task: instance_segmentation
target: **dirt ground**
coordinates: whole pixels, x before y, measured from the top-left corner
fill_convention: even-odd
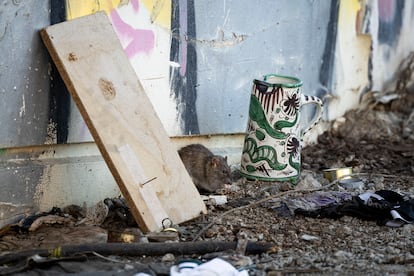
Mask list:
[[[369,110],[351,112],[333,126],[332,131],[321,135],[317,144],[305,147],[302,151],[302,174],[300,183],[293,187],[287,183],[251,182],[237,176],[231,188],[222,192],[227,198],[227,203],[219,206],[208,200],[208,214],[178,226],[172,225],[178,232],[168,232],[163,235],[143,235],[131,219],[127,209],[113,208],[109,215],[88,217],[81,208],[72,207],[63,210],[66,215],[58,213],[41,222],[28,232],[17,232],[12,229],[2,230],[0,240],[0,250],[1,274],[48,275],[63,274],[72,272],[82,275],[98,274],[103,275],[132,275],[143,271],[151,275],[169,275],[170,268],[182,259],[210,260],[215,257],[220,257],[237,268],[247,268],[250,275],[326,274],[414,275],[414,225],[406,224],[400,227],[392,227],[381,225],[376,221],[365,220],[351,216],[344,216],[336,219],[307,217],[294,214],[288,207],[298,203],[304,206],[303,200],[318,194],[329,195],[335,192],[351,196],[368,191],[391,190],[410,198],[414,196],[414,138],[400,134],[405,116],[387,111]],[[133,256],[115,251],[104,255],[94,251],[94,246],[61,258],[36,258],[35,251],[8,262],[3,261],[7,252],[17,253],[21,250],[44,248],[50,249],[67,244],[98,244],[104,242],[125,242],[129,240],[137,244],[153,243],[162,244],[167,248],[171,245],[204,241],[217,242],[235,242],[236,246],[225,251],[217,250],[186,254],[192,251],[164,251]],[[337,182],[330,182],[323,177],[322,169],[333,167],[352,167],[356,177],[360,180],[357,187],[346,189]],[[242,242],[265,245],[265,252],[250,252]],[[398,126],[389,123],[398,117]],[[355,123],[358,118],[364,118],[364,123]]]
[[[414,275],[414,225],[409,223],[396,227],[384,225],[384,220],[375,219],[367,220],[347,213],[333,218],[319,215],[314,217],[297,214],[295,210],[321,210],[319,203],[328,198],[332,206],[337,206],[363,193],[384,190],[398,192],[406,200],[414,198],[414,124],[413,101],[406,92],[398,100],[378,105],[378,99],[367,95],[361,109],[352,111],[332,123],[331,130],[319,136],[317,144],[305,147],[302,151],[302,168],[301,181],[295,186],[285,183],[253,182],[239,177],[235,169],[233,185],[221,193],[227,197],[227,203],[219,205],[213,199],[207,200],[208,213],[192,221],[177,225],[165,225],[168,231],[145,235],[136,227],[127,208],[117,199],[107,200],[93,211],[74,206],[45,215],[43,220],[27,220],[24,226],[0,229],[0,274],[27,275],[57,275],[73,273],[80,275],[135,275],[140,272],[150,275],[170,275],[170,269],[180,261],[189,259],[206,262],[218,256],[238,269],[246,269],[252,275]],[[354,186],[346,186],[344,182],[329,181],[323,177],[323,169],[353,167]],[[52,249],[62,245],[66,254],[41,249]],[[109,205],[109,214],[98,210]],[[367,209],[358,214],[366,215]],[[190,246],[181,249],[181,244]]]

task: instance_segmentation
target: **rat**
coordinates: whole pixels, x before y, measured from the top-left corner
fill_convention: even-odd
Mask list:
[[[231,171],[227,163],[227,157],[223,157],[218,155],[214,155],[208,148],[200,144],[191,144],[180,149],[178,152],[183,163],[197,188],[202,191],[213,192],[224,187],[225,184],[231,184]]]

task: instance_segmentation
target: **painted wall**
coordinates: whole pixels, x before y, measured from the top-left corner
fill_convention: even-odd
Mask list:
[[[170,88],[170,70],[171,18],[171,1],[158,1],[153,6],[152,1],[140,1],[136,0],[128,1],[90,1],[68,0],[66,4],[67,19],[69,20],[101,10],[106,11],[113,24],[114,28],[129,59],[153,104],[156,111],[164,125],[171,135],[181,133],[177,119],[176,105],[171,95]],[[72,102],[67,118],[69,130],[68,131],[67,142],[91,141],[92,138],[77,109]],[[139,105],[139,101],[131,104]]]
[[[264,74],[274,73],[299,77],[304,83],[303,92],[312,95],[322,95],[321,84],[319,77],[325,51],[330,51],[331,44],[327,43],[327,39],[335,41],[335,34],[328,38],[330,15],[337,12],[336,1],[256,1],[196,1],[196,29],[198,86],[197,91],[197,108],[200,133],[212,133],[245,132],[250,95],[253,78],[262,78]],[[326,68],[329,73],[333,68]],[[210,10],[215,12],[204,12],[200,12]]]
[[[322,70],[325,76],[331,74],[333,62],[324,63],[324,59],[330,59],[336,35],[332,29],[335,24],[338,7],[338,2],[310,1],[259,1],[252,4],[249,0],[237,1],[145,1],[132,0],[125,3],[121,1],[90,1],[68,0],[66,5],[68,20],[100,10],[106,10],[130,60],[167,131],[171,136],[189,134],[241,133],[245,131],[248,117],[248,110],[252,80],[269,73],[276,73],[300,77],[304,82],[303,90],[306,94],[323,96],[324,92],[325,80],[320,78]],[[68,118],[69,131],[68,142],[90,141],[91,137],[76,108],[72,104]],[[311,110],[307,110],[307,117],[312,116]],[[245,24],[246,16],[251,23]]]
[[[407,57],[410,52],[414,50],[414,37],[413,33],[414,19],[414,3],[411,1],[398,0],[394,1],[390,0],[381,0],[375,1],[371,0],[366,11],[365,21],[361,27],[362,31],[371,34],[373,46],[374,50],[372,54],[372,90],[376,91],[391,90],[395,88],[395,74],[401,62]]]
[[[371,0],[363,1],[354,0],[350,1],[341,1],[340,10],[338,18],[338,34],[335,52],[335,63],[331,89],[326,98],[326,118],[331,120],[343,115],[347,111],[357,106],[362,96],[368,92],[391,91],[395,89],[396,79],[400,65],[414,49],[414,6],[414,2],[401,0]]]
[[[22,1],[2,0],[0,4],[0,51],[1,55],[0,62],[0,148],[36,144],[43,144],[48,141],[49,105],[49,69],[47,53],[40,40],[38,30],[46,25],[50,24],[49,1],[43,0],[33,1],[29,4]]]
[[[369,34],[361,33],[357,28],[361,16],[364,17],[363,11],[365,7],[364,1],[353,0],[341,1],[337,19],[337,36],[334,50],[331,54],[333,59],[333,71],[328,79],[327,92],[324,98],[325,104],[325,118],[331,120],[343,115],[347,111],[358,106],[361,94],[370,89],[371,67],[370,69],[371,43],[371,38]]]
[[[249,96],[253,79],[271,73],[296,76],[304,80],[303,92],[323,98],[325,105],[324,120],[333,120],[358,105],[362,94],[371,90],[381,90],[391,82],[402,59],[413,49],[412,18],[413,3],[401,0],[341,1],[273,1],[263,0],[253,3],[247,0],[211,1],[159,1],[155,2],[132,0],[126,4],[121,1],[113,1],[105,6],[108,1],[89,1],[69,0],[67,10],[69,19],[102,9],[107,11],[128,56],[164,125],[171,136],[187,134],[212,134],[241,133],[245,131],[248,115]],[[71,106],[68,142],[91,141],[90,136],[76,108]],[[313,110],[305,109],[303,124],[313,116]]]
[[[38,31],[42,27],[102,10],[107,12],[129,59],[151,100],[169,135],[241,133],[245,131],[252,80],[268,73],[275,73],[297,76],[304,81],[303,92],[321,97],[325,100],[325,120],[336,118],[357,105],[362,94],[370,90],[380,90],[389,85],[400,62],[413,49],[413,3],[400,0],[335,1],[263,0],[253,2],[246,0],[209,1],[173,0],[126,0],[66,0],[25,2],[4,0],[0,10],[0,49],[4,55],[0,62],[0,113],[0,148],[55,143],[67,143],[92,141],[92,137],[55,71],[39,38]],[[309,120],[313,110],[307,110],[303,119]]]

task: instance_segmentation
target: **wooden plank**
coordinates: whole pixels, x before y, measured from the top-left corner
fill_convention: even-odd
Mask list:
[[[97,13],[41,29],[41,36],[66,85],[76,103],[121,191],[125,197],[138,224],[145,231],[159,231],[162,227],[162,219],[169,218],[175,223],[180,223],[194,218],[206,212],[206,207],[180,159],[176,150],[155,112],[137,76],[124,52],[109,20],[104,12]]]

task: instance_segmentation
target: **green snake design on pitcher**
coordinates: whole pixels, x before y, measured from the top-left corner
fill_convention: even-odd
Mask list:
[[[261,161],[266,161],[272,169],[277,170],[282,170],[286,168],[287,164],[282,164],[278,162],[276,150],[272,147],[266,145],[258,147],[256,141],[252,138],[246,138],[244,145],[243,153],[247,153],[253,163]],[[246,170],[250,172],[256,171],[256,168],[252,166],[246,166]]]
[[[249,115],[251,119],[257,123],[259,127],[265,130],[272,138],[279,139],[283,139],[287,138],[287,134],[280,131],[282,128],[293,127],[297,122],[298,118],[298,114],[299,113],[295,112],[295,118],[293,122],[285,121],[278,121],[274,124],[273,128],[268,122],[265,115],[260,102],[255,95],[251,95],[251,102],[249,110]]]
[[[266,116],[258,99],[253,95],[251,95],[251,101],[249,111],[249,115],[251,119],[252,120],[256,122],[260,128],[264,129],[268,135],[275,139],[286,139],[288,135],[280,130],[281,129],[274,129],[268,122],[266,118]]]
[[[259,127],[263,129],[268,135],[275,139],[283,140],[289,137],[289,135],[281,131],[281,129],[294,126],[296,124],[298,117],[297,113],[295,114],[295,118],[293,122],[285,121],[277,121],[273,127],[269,124],[261,104],[257,97],[251,94],[251,102],[249,111],[249,115],[252,121],[255,121]],[[277,159],[277,152],[273,147],[265,145],[258,147],[256,141],[252,138],[246,138],[243,153],[247,153],[253,163],[261,161],[266,161],[273,170],[282,170],[286,168],[288,164],[282,164]],[[297,169],[298,163],[293,162],[291,155],[288,162],[293,168]],[[257,169],[253,166],[250,165],[246,167],[246,171],[252,172]],[[260,140],[264,139],[264,133],[260,131],[256,130],[256,135],[261,134],[259,138]]]
[[[287,121],[278,121],[274,124],[274,128],[278,130],[281,130],[283,128],[293,127],[297,122],[298,117],[298,113],[296,113],[294,121],[291,122]]]

